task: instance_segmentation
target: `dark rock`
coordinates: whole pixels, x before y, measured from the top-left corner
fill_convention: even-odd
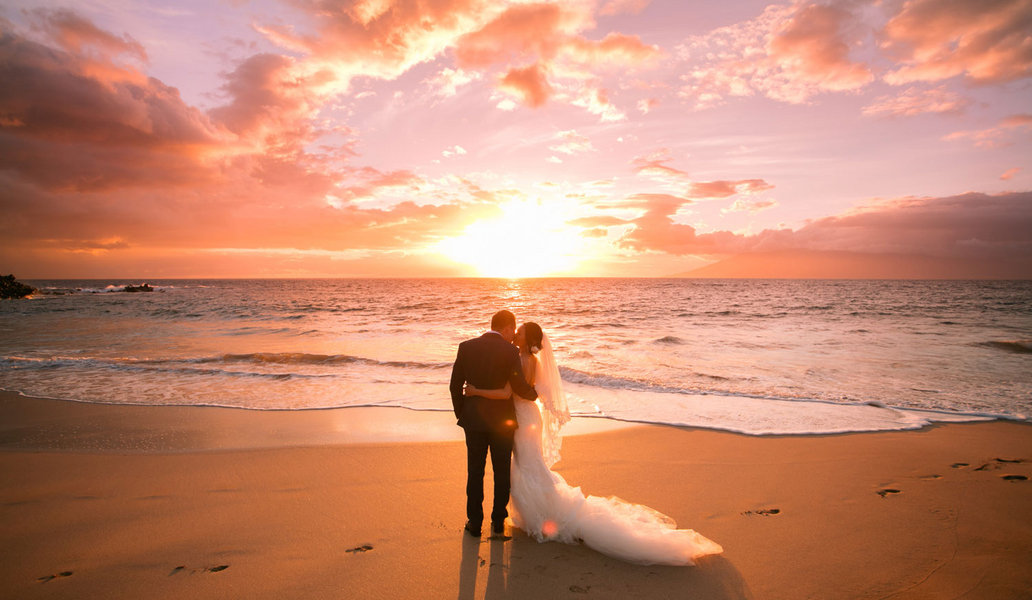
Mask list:
[[[17,281],[13,274],[9,275],[0,276],[0,298],[6,299],[23,298],[37,291],[37,289]]]
[[[145,283],[137,286],[129,285],[125,286],[124,289],[125,292],[153,292],[154,288]]]

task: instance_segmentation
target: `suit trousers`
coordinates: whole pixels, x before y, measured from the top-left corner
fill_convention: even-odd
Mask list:
[[[467,500],[466,511],[467,517],[473,525],[481,524],[483,520],[484,481],[487,454],[490,450],[494,478],[493,508],[491,514],[492,523],[501,522],[508,516],[507,507],[510,494],[510,481],[511,459],[514,442],[514,431],[498,432],[476,431],[464,430],[467,449],[467,483],[466,490]]]

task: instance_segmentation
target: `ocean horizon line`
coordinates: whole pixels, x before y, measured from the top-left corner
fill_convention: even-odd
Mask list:
[[[149,276],[44,277],[40,276],[17,277],[21,281],[31,282],[36,281],[161,281],[287,281],[317,280],[321,281],[380,280],[474,280],[497,281],[594,279],[603,280],[665,280],[669,279],[711,281],[920,281],[924,282],[945,281],[955,282],[972,281],[984,282],[989,281],[1032,281],[1032,277],[1003,278],[999,277],[974,278],[970,277],[954,278],[931,277],[927,278],[913,277],[711,277],[684,275],[650,276],[565,275],[514,277],[482,276],[393,276],[344,275],[340,276],[271,276],[261,277]]]

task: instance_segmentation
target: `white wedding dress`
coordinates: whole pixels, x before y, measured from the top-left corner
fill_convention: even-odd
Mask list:
[[[692,565],[697,557],[723,552],[721,546],[690,529],[678,529],[672,519],[648,507],[627,502],[615,497],[585,496],[579,487],[570,486],[563,477],[549,468],[559,459],[560,429],[570,418],[551,344],[544,337],[534,384],[539,394],[538,402],[515,398],[518,427],[516,431],[511,476],[511,517],[515,526],[540,541],[580,542],[606,555],[639,564]]]

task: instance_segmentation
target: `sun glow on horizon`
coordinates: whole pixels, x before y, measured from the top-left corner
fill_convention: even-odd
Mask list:
[[[458,236],[444,240],[437,245],[437,249],[453,260],[474,267],[480,276],[510,278],[537,277],[569,272],[578,265],[578,252],[584,243],[576,228],[568,227],[562,208],[545,205],[542,201],[514,200],[500,206],[503,214],[496,218],[477,221],[471,224]]]

